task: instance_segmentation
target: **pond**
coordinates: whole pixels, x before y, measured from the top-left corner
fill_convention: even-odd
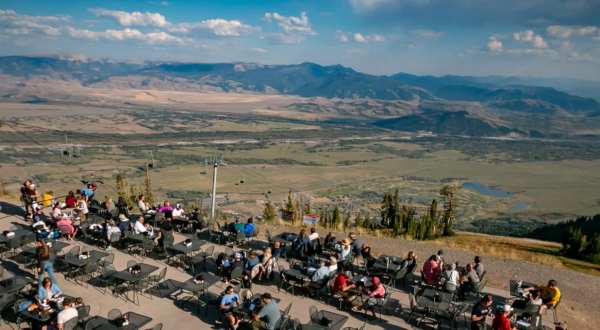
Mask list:
[[[478,192],[479,194],[495,197],[502,198],[509,197],[513,194],[511,192],[507,192],[499,189],[490,187],[476,182],[465,182],[462,186],[463,188]]]

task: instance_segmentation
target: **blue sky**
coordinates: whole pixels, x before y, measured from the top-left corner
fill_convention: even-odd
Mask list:
[[[597,79],[600,75],[600,0],[320,0],[316,1],[250,0],[179,1],[173,0],[101,1],[97,0],[57,1],[0,0],[0,55],[64,55],[134,61],[157,60],[196,62],[226,62],[239,61],[272,64],[298,63],[308,61],[323,64],[341,64],[372,74],[390,74],[398,72],[425,74],[513,75]]]

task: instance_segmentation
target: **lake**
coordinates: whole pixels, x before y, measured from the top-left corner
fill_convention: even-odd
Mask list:
[[[509,197],[513,194],[511,192],[507,192],[499,189],[490,187],[476,182],[465,182],[462,186],[463,188],[478,192],[479,194],[495,197],[502,198]]]

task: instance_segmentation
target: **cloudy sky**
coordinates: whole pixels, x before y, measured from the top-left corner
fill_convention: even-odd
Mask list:
[[[99,0],[60,1],[0,0],[0,55],[66,55],[134,61],[157,60],[208,62],[244,61],[271,64],[296,63],[308,61],[324,64],[342,64],[368,73],[385,74],[400,72],[431,74],[512,75],[600,79],[600,0],[313,0],[221,0],[203,1],[151,0],[121,1]]]

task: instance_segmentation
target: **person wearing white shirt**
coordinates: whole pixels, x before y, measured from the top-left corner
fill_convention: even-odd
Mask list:
[[[69,297],[65,297],[63,303],[64,309],[58,313],[57,318],[57,329],[64,329],[64,325],[71,320],[78,317],[78,312],[74,305],[74,299]]]
[[[148,209],[148,205],[145,201],[144,199],[144,195],[139,195],[137,204],[140,211],[143,214],[147,213]]]
[[[144,219],[145,218],[141,217],[135,222],[134,227],[134,233],[137,234],[142,234],[147,232],[147,229],[144,223]]]
[[[319,238],[319,233],[315,231],[317,230],[315,228],[311,228],[311,232],[308,236],[309,241],[312,241]]]
[[[179,218],[184,216],[185,212],[181,205],[182,204],[176,204],[176,206],[173,210],[172,213],[172,217],[175,218]]]
[[[323,262],[319,268],[313,273],[311,277],[311,281],[315,282],[319,282],[326,278],[330,275],[329,265],[327,264],[330,262]]]
[[[445,280],[444,285],[444,289],[449,292],[454,292],[458,288],[460,279],[460,275],[458,271],[456,269],[456,265],[457,264],[453,263],[446,267],[446,270],[443,275]]]

